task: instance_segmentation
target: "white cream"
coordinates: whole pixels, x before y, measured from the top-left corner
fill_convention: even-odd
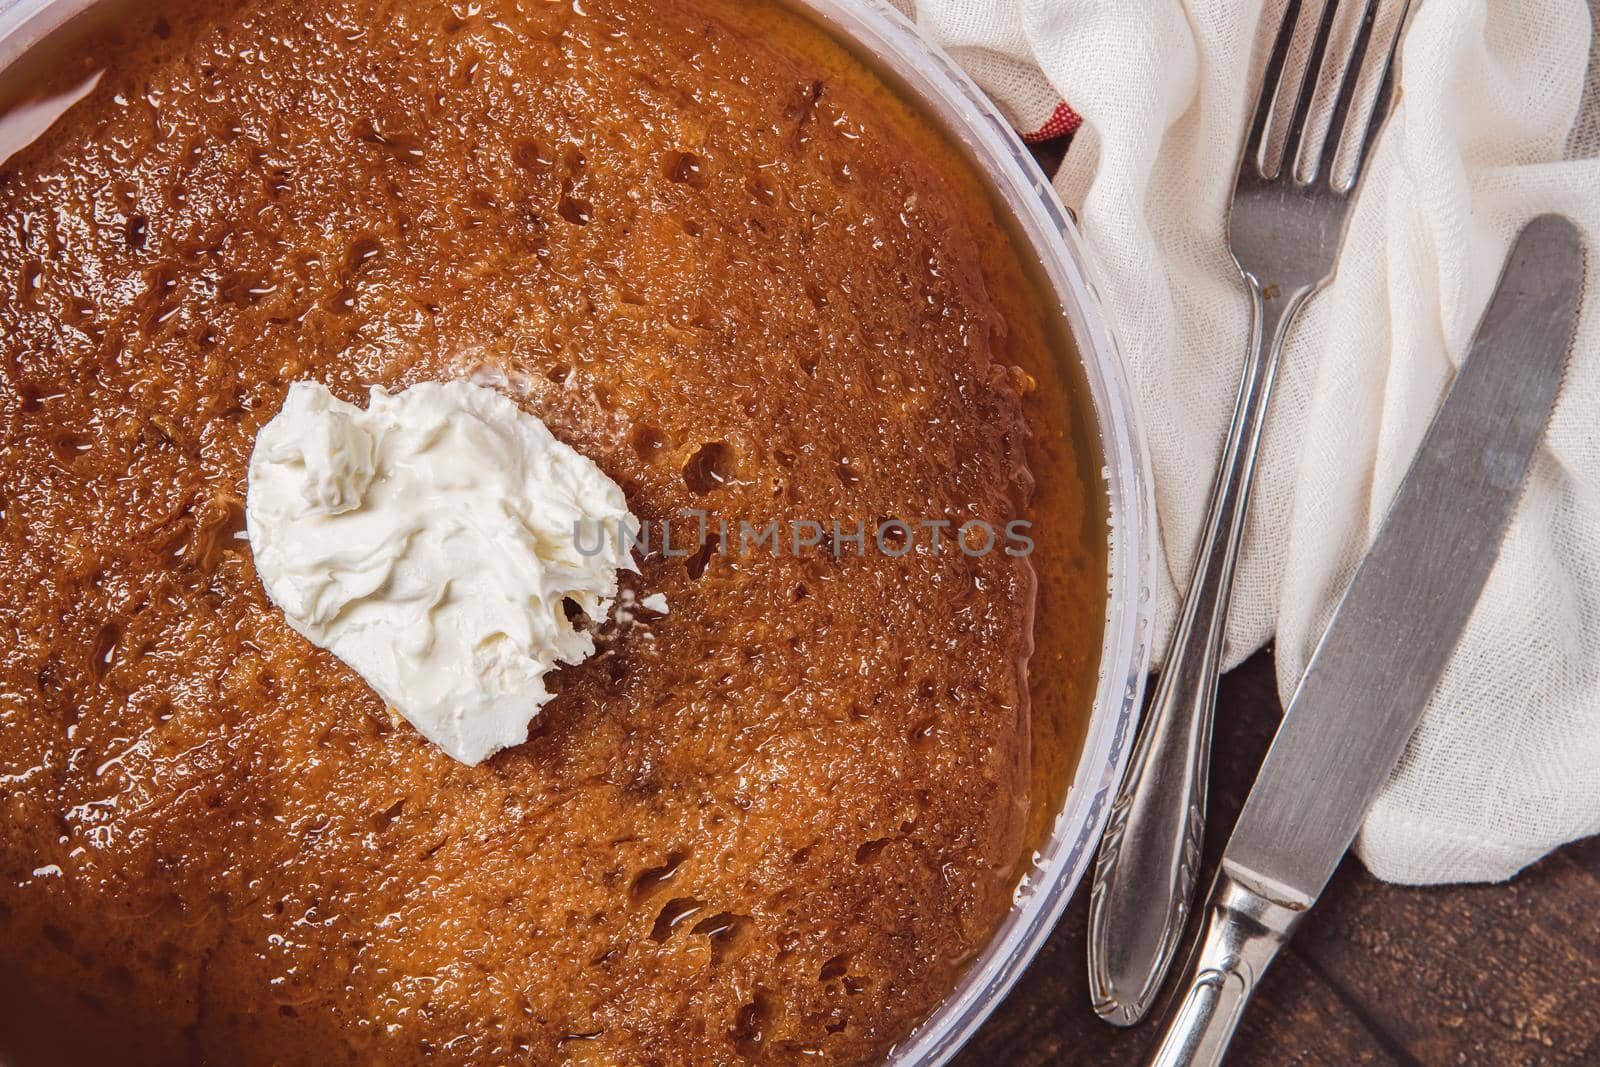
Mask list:
[[[494,390],[459,381],[420,384],[393,395],[373,387],[366,411],[336,398],[320,383],[292,384],[282,409],[258,434],[248,471],[247,526],[257,572],[290,626],[355,669],[384,700],[451,756],[468,765],[525,740],[528,726],[550,697],[543,678],[559,663],[576,664],[594,651],[593,637],[569,623],[563,601],[573,600],[595,625],[604,620],[617,593],[617,568],[636,569],[619,526],[637,527],[620,488],[587,458],[555,439],[543,423]]]

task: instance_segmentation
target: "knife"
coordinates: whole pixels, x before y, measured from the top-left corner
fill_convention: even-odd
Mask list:
[[[1160,1067],[1219,1063],[1255,985],[1333,875],[1375,797],[1396,765],[1480,595],[1555,401],[1575,331],[1583,281],[1583,244],[1575,225],[1560,216],[1534,218],[1518,235],[1468,354],[1428,430],[1372,545],[1353,577],[1309,663],[1230,838],[1205,909],[1206,925],[1151,1063]]]

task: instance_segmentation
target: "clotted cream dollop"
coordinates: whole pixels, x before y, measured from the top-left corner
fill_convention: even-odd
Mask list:
[[[386,702],[455,759],[470,765],[526,739],[527,727],[550,697],[544,679],[558,664],[575,664],[594,652],[593,636],[568,619],[568,600],[596,624],[605,619],[618,590],[618,568],[636,569],[626,539],[609,534],[625,525],[637,528],[620,487],[587,458],[554,437],[544,423],[496,391],[467,382],[423,383],[392,394],[374,386],[365,409],[338,399],[318,382],[292,384],[282,408],[257,436],[249,467],[247,528],[258,574],[289,626],[351,666]]]

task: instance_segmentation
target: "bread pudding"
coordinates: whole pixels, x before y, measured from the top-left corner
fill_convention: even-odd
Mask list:
[[[1048,308],[968,165],[895,93],[820,31],[780,7],[725,0],[330,0],[131,4],[73,48],[59,78],[105,69],[92,92],[0,172],[0,1048],[20,1063],[380,1064],[871,1062],[939,1003],[1006,911],[1029,840],[1060,800],[1091,699],[1104,609],[1104,512],[1091,438]],[[636,516],[659,527],[816,523],[818,536],[792,551],[732,551],[712,538],[654,544],[624,581],[623,603],[662,594],[669,612],[619,611],[598,627],[596,655],[559,671],[526,741],[472,768],[454,762],[402,721],[345,665],[289,629],[263,592],[242,527],[251,443],[297,379],[321,381],[342,398],[462,377],[498,388],[616,481]],[[1033,552],[965,551],[954,530],[1029,521]]]

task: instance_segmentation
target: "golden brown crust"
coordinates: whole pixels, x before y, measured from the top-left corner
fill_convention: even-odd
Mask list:
[[[392,717],[349,670],[287,629],[265,599],[239,532],[248,448],[294,378],[317,377],[342,395],[496,368],[511,394],[621,483],[638,515],[656,521],[696,507],[728,520],[1014,519],[1030,485],[1014,340],[986,258],[1004,237],[840,57],[694,0],[495,4],[470,17],[422,0],[259,1],[223,13],[210,4],[140,13],[131,33],[146,59],[120,60],[72,118],[0,172],[0,274],[17,297],[0,304],[0,701],[0,969],[78,1037],[109,1036],[124,1060],[290,1063],[708,1062],[874,1059],[935,1005],[1005,909],[1028,808],[1031,565],[1005,554],[651,556],[636,589],[667,594],[671,615],[609,631],[601,655],[565,671],[530,741],[475,769],[458,766]]]

